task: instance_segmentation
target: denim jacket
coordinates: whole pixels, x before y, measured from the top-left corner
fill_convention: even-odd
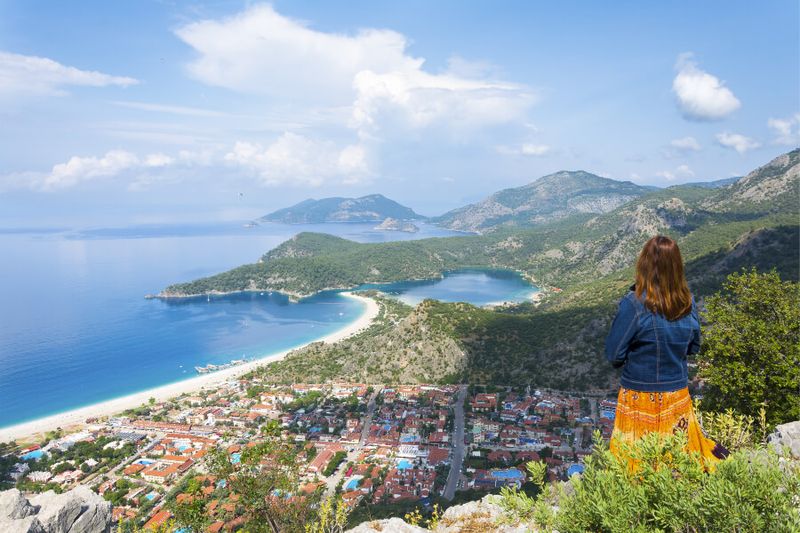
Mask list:
[[[606,340],[605,349],[606,358],[616,368],[623,366],[621,385],[628,389],[645,392],[663,392],[679,390],[688,385],[687,355],[697,353],[700,348],[700,324],[695,303],[693,298],[691,312],[683,317],[673,321],[647,309],[644,304],[636,295],[632,288],[620,302],[618,311]]]

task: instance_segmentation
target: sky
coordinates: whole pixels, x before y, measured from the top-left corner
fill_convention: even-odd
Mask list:
[[[800,144],[800,5],[795,0],[676,2],[380,1],[278,1],[274,2],[141,0],[137,2],[0,0],[0,227],[79,227],[247,220],[305,199],[381,193],[427,215],[435,215],[559,170],[585,170],[605,177],[661,187],[742,175]]]

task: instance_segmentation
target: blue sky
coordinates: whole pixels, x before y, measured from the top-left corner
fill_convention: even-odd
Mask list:
[[[309,197],[350,196],[381,192],[426,214],[437,214],[510,186],[518,186],[560,169],[581,169],[613,178],[660,186],[741,175],[800,144],[799,6],[796,1],[752,2],[324,2],[85,2],[0,1],[0,225],[115,225],[251,218]]]

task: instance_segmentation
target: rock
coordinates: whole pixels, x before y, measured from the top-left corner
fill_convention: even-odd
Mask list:
[[[100,532],[105,532],[110,531],[110,525],[112,521],[112,507],[111,503],[107,501],[86,487],[81,486],[71,492],[79,492],[84,503],[82,513],[69,529],[69,533]]]
[[[81,486],[60,495],[50,491],[35,496],[28,500],[16,489],[0,492],[0,533],[107,533],[111,531],[112,517],[112,505],[86,487]]]
[[[444,512],[433,532],[438,533],[480,532],[505,533],[525,533],[532,530],[525,524],[508,525],[500,523],[502,509],[491,501],[494,496],[488,495],[482,499],[451,507]],[[426,532],[430,530],[408,524],[400,518],[390,518],[392,519],[377,520],[365,522],[350,530],[346,533],[417,533]]]
[[[72,491],[61,494],[57,494],[53,491],[48,491],[32,498],[31,503],[40,507],[37,517],[48,533],[68,533],[72,525],[82,513],[82,507],[80,499],[76,498]]]
[[[787,448],[789,455],[796,459],[800,460],[800,421],[796,421],[776,426],[774,431],[768,438],[769,443],[774,447],[779,454],[783,454]]]
[[[19,490],[14,488],[6,491],[0,492],[0,520],[8,518],[13,519],[21,519],[27,517],[36,513],[36,509],[32,506]]]
[[[0,518],[0,530],[4,533],[46,533],[41,524],[35,516],[28,516],[23,518],[17,519]]]
[[[463,531],[491,531],[501,533],[524,533],[531,530],[523,524],[511,525],[501,523],[502,509],[492,502],[493,495],[488,495],[479,500],[447,508],[434,531],[438,533],[455,533]]]
[[[403,520],[397,517],[388,519],[368,521],[360,524],[354,528],[347,531],[347,533],[423,533],[429,530],[408,524]]]

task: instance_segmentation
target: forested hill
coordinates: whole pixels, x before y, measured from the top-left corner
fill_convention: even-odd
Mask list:
[[[558,221],[526,229],[505,229],[482,235],[395,242],[361,244],[324,234],[301,233],[263,256],[259,262],[196,281],[173,285],[164,290],[160,296],[180,296],[246,290],[274,290],[297,296],[304,296],[328,288],[351,288],[363,283],[440,277],[444,271],[467,267],[509,268],[519,270],[538,282],[563,288],[578,287],[628,270],[644,240],[657,233],[672,235],[680,242],[686,261],[706,264],[710,261],[726,265],[747,264],[746,257],[757,264],[774,263],[790,276],[797,277],[797,269],[791,270],[797,259],[797,240],[792,238],[798,227],[798,192],[800,151],[795,150],[754,171],[731,185],[718,189],[690,186],[679,186],[651,192],[602,215],[577,214]],[[709,287],[727,269],[708,266],[696,275]],[[764,259],[757,256],[766,246],[771,250]]]
[[[353,341],[330,348],[313,346],[289,356],[283,365],[269,365],[262,371],[275,382],[309,377],[351,379],[353,368],[359,368],[365,381],[425,379],[435,381],[471,380],[475,382],[540,385],[574,390],[610,386],[615,374],[600,359],[603,337],[618,301],[632,281],[632,264],[644,240],[659,232],[671,235],[680,241],[692,290],[700,297],[717,290],[727,273],[754,266],[761,270],[776,269],[784,279],[797,281],[800,270],[800,213],[798,208],[800,151],[793,151],[756,170],[735,184],[719,189],[683,185],[652,192],[600,216],[585,214],[524,230],[507,229],[482,235],[363,245],[326,234],[302,233],[265,254],[259,262],[215,276],[167,288],[162,297],[242,290],[279,290],[299,296],[328,287],[351,287],[367,282],[436,277],[445,271],[468,266],[513,267],[534,278],[540,285],[560,287],[563,292],[551,292],[541,305],[526,304],[499,310],[479,309],[469,305],[426,302]],[[362,365],[365,352],[383,362],[378,365]],[[403,336],[391,333],[392,328],[402,326]],[[450,364],[436,366],[445,353]],[[391,352],[375,347],[392,345]]]
[[[287,208],[281,209],[262,217],[262,220],[292,224],[338,222],[378,222],[388,218],[393,218],[402,220],[423,218],[411,209],[379,194],[375,194],[356,198],[348,198],[334,197],[317,200],[309,199]]]
[[[480,202],[456,209],[434,219],[437,224],[454,230],[485,232],[502,227],[527,227],[552,222],[580,213],[602,214],[608,212],[629,201],[650,192],[653,188],[643,187],[627,181],[617,181],[582,171],[562,171],[540,178],[525,186],[501,190]]]

